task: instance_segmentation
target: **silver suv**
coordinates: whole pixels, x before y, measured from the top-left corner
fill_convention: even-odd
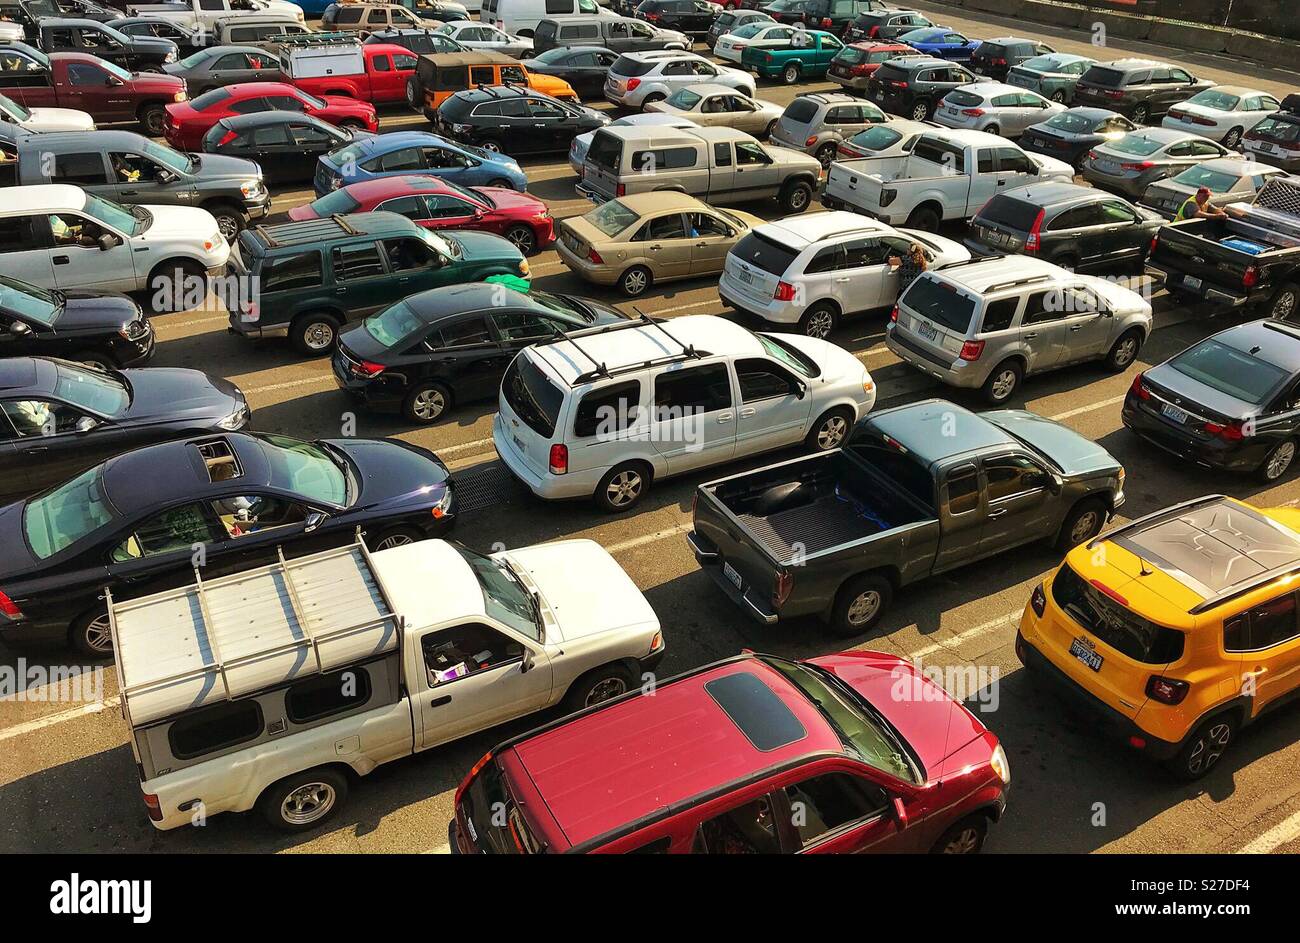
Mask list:
[[[1007,256],[955,265],[940,271],[926,271],[904,292],[894,310],[886,334],[887,347],[905,361],[950,386],[981,389],[987,401],[1000,405],[1011,396],[1024,376],[1085,361],[1102,360],[1109,371],[1120,372],[1132,364],[1152,327],[1152,306],[1137,293],[1106,279],[1074,273],[1045,261],[1025,256]]]
[[[775,145],[798,150],[816,157],[823,167],[828,167],[835,158],[839,144],[875,124],[887,123],[889,116],[876,106],[852,95],[836,93],[812,93],[799,95],[786,108],[770,138]]]

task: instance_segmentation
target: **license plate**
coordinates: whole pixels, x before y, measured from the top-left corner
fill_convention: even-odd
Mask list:
[[[1168,403],[1162,405],[1162,413],[1164,417],[1172,421],[1181,425],[1186,423],[1188,416],[1188,412]]]
[[[743,580],[741,576],[730,563],[724,562],[723,571],[730,582],[739,590],[743,590]]]
[[[1256,142],[1255,147],[1259,150],[1268,154],[1276,154],[1278,149],[1272,144],[1264,142]]]
[[[919,334],[924,338],[928,340],[933,341],[937,339],[937,330],[934,326],[927,323],[921,323],[917,329]]]
[[[836,75],[847,75],[847,69],[842,66],[836,65],[831,68],[831,72]]]
[[[875,100],[882,103],[885,99],[885,95],[883,91],[878,91],[875,95]]]
[[[512,435],[512,440],[514,445],[521,454],[525,454],[526,450],[524,442],[519,437]]]
[[[736,273],[738,280],[747,285],[752,285],[754,280],[752,273],[743,269],[737,269]]]
[[[945,106],[943,110],[947,113],[954,116],[959,115],[960,113],[959,109],[955,107],[951,106]]]
[[[1095,672],[1100,670],[1104,658],[1078,638],[1072,641],[1069,651],[1071,655]]]
[[[1191,276],[1184,276],[1183,281],[1183,287],[1195,291],[1200,290],[1204,282],[1200,278]]]
[[[1097,162],[1095,166],[1099,170],[1104,173],[1115,175],[1119,173],[1120,169],[1118,162],[1103,160]]]

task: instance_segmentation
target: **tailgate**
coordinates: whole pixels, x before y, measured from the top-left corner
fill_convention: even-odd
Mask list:
[[[877,172],[882,161],[897,162],[897,158],[866,158],[856,161],[832,162],[828,173],[825,194],[848,205],[859,206],[874,211],[880,210],[880,196],[884,182]]]
[[[1155,247],[1149,260],[1156,268],[1163,269],[1237,292],[1245,291],[1246,287],[1243,281],[1246,270],[1258,258],[1245,252],[1220,244],[1218,238],[1232,238],[1226,231],[1216,238],[1211,238],[1211,233],[1217,233],[1217,227],[1206,226],[1212,220],[1193,220],[1186,223],[1164,226],[1159,231]]]
[[[730,585],[735,587],[737,596],[749,597],[763,611],[770,610],[776,572],[782,565],[753,534],[725,508],[713,492],[711,485],[700,485],[697,490],[693,514],[693,530],[689,536],[701,566],[720,568]]]
[[[580,188],[603,200],[614,199],[617,193],[618,179],[616,174],[604,169],[588,159],[583,162],[582,176]]]
[[[762,304],[766,304],[772,301],[780,278],[757,265],[742,260],[733,252],[729,252],[725,258],[723,276],[729,289],[733,289],[736,294]]]

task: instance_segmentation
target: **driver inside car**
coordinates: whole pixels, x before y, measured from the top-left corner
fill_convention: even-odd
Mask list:
[[[100,227],[78,216],[66,216],[59,214],[49,216],[49,222],[55,244],[59,246],[77,246],[91,248],[96,247],[101,233]]]

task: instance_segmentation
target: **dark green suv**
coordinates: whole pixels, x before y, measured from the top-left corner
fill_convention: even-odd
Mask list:
[[[225,299],[233,331],[248,337],[287,335],[297,351],[307,356],[323,356],[331,350],[341,325],[351,319],[362,318],[409,295],[442,286],[483,281],[497,281],[526,289],[529,272],[527,261],[510,241],[492,234],[466,230],[431,232],[393,212],[371,212],[247,229],[230,261],[231,274],[237,275],[238,297]]]

